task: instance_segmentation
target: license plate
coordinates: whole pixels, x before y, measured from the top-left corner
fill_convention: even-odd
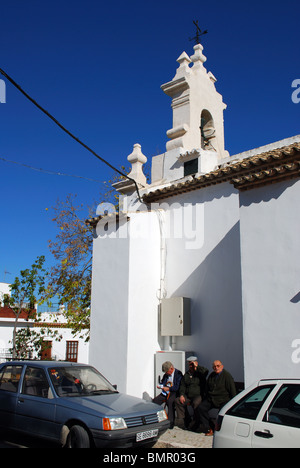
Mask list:
[[[136,440],[137,442],[154,437],[156,437],[158,434],[158,429],[153,429],[155,430],[151,430],[142,432],[136,434]]]

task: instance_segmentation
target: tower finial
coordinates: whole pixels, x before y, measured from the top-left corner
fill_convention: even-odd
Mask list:
[[[193,22],[196,27],[196,36],[192,38],[188,39],[191,41],[194,41],[196,45],[199,44],[200,44],[200,37],[203,35],[208,33],[208,31],[206,30],[202,32],[198,25],[198,20],[194,21]]]

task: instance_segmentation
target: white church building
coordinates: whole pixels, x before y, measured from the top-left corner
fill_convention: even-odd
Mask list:
[[[213,361],[219,358],[237,382],[243,382],[246,386],[261,378],[291,378],[300,376],[300,209],[300,135],[243,153],[230,156],[224,147],[223,111],[227,107],[215,86],[216,77],[204,67],[203,45],[197,44],[191,57],[184,52],[178,59],[179,66],[173,79],[161,88],[171,99],[173,126],[167,133],[166,152],[152,158],[151,183],[147,184],[142,167],[147,160],[139,144],[135,144],[133,152],[127,157],[133,168],[128,176],[136,181],[139,191],[131,180],[125,179],[114,185],[120,194],[121,204],[118,214],[110,206],[99,206],[96,217],[87,221],[94,227],[93,269],[90,350],[89,359],[119,390],[141,397],[144,391],[154,394],[161,361],[169,359],[183,370],[187,353],[197,354],[200,364],[210,369]]]

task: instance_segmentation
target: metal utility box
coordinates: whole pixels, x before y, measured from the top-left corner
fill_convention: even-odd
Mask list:
[[[154,388],[155,397],[161,393],[161,389],[156,388],[161,381],[164,374],[162,370],[162,364],[167,361],[169,361],[173,364],[176,369],[180,370],[184,374],[187,370],[187,361],[186,361],[188,357],[194,355],[194,352],[176,351],[160,351],[155,354],[155,390]]]
[[[161,336],[183,336],[192,334],[191,333],[190,302],[190,298],[180,297],[172,297],[174,298],[163,299],[161,303],[160,312],[160,324]]]

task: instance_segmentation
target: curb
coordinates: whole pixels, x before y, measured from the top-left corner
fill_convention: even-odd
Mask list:
[[[212,448],[213,441],[213,437],[208,437],[203,434],[199,434],[194,432],[181,429],[175,426],[172,430],[168,429],[158,440],[154,447],[155,448],[170,448],[189,449],[208,448]]]

